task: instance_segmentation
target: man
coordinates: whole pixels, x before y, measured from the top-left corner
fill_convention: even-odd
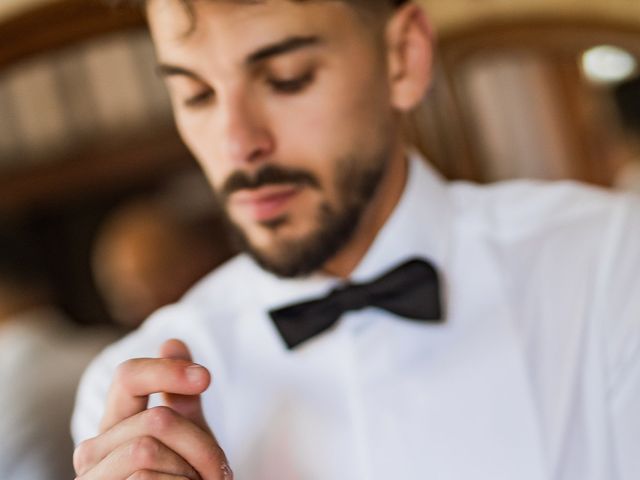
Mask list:
[[[110,349],[88,370],[79,395],[73,430],[80,444],[74,457],[78,478],[231,479],[230,466],[240,479],[353,479],[632,480],[640,471],[636,449],[640,436],[640,372],[638,342],[640,327],[640,210],[635,200],[569,184],[550,186],[525,181],[489,187],[446,183],[402,142],[398,119],[419,103],[429,84],[433,40],[425,13],[414,3],[378,1],[288,1],[151,0],[146,7],[160,65],[170,90],[179,131],[208,175],[247,251],[204,280],[179,303],[156,314],[137,332]]]

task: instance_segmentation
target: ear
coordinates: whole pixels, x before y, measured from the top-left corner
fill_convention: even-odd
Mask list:
[[[387,59],[391,100],[392,106],[400,111],[406,112],[417,106],[424,96],[431,81],[435,39],[430,23],[424,10],[415,3],[411,2],[397,10],[387,23],[385,35],[387,44]]]

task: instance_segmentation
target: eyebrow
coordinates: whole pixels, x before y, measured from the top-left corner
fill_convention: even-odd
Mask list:
[[[250,66],[264,61],[275,56],[281,55],[302,49],[318,45],[322,43],[321,37],[316,36],[293,36],[261,48],[247,56],[245,63]],[[160,76],[164,77],[177,76],[185,76],[197,80],[201,78],[198,74],[186,68],[169,64],[161,63],[157,65],[156,70]]]
[[[323,42],[318,36],[293,36],[273,44],[261,48],[248,56],[246,62],[249,65],[253,65],[264,61],[272,57],[292,52],[301,49],[317,45]]]
[[[163,77],[178,76],[186,76],[198,80],[201,78],[196,73],[182,67],[162,63],[156,66],[156,70],[159,75]]]

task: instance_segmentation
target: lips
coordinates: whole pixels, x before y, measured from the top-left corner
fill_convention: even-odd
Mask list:
[[[245,214],[255,221],[266,221],[273,220],[283,215],[290,205],[292,200],[298,195],[302,187],[293,185],[273,185],[251,190],[241,190],[232,194],[230,198],[230,205],[234,208],[239,209]]]

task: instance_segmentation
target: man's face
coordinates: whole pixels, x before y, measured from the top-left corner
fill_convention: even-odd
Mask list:
[[[170,91],[178,128],[183,138],[200,163],[246,247],[265,267],[283,276],[307,274],[321,267],[349,240],[386,170],[396,133],[389,98],[385,56],[375,29],[366,25],[360,13],[343,2],[271,0],[248,2],[198,0],[194,2],[195,25],[178,0],[152,0],[149,6],[149,19],[160,63]]]

